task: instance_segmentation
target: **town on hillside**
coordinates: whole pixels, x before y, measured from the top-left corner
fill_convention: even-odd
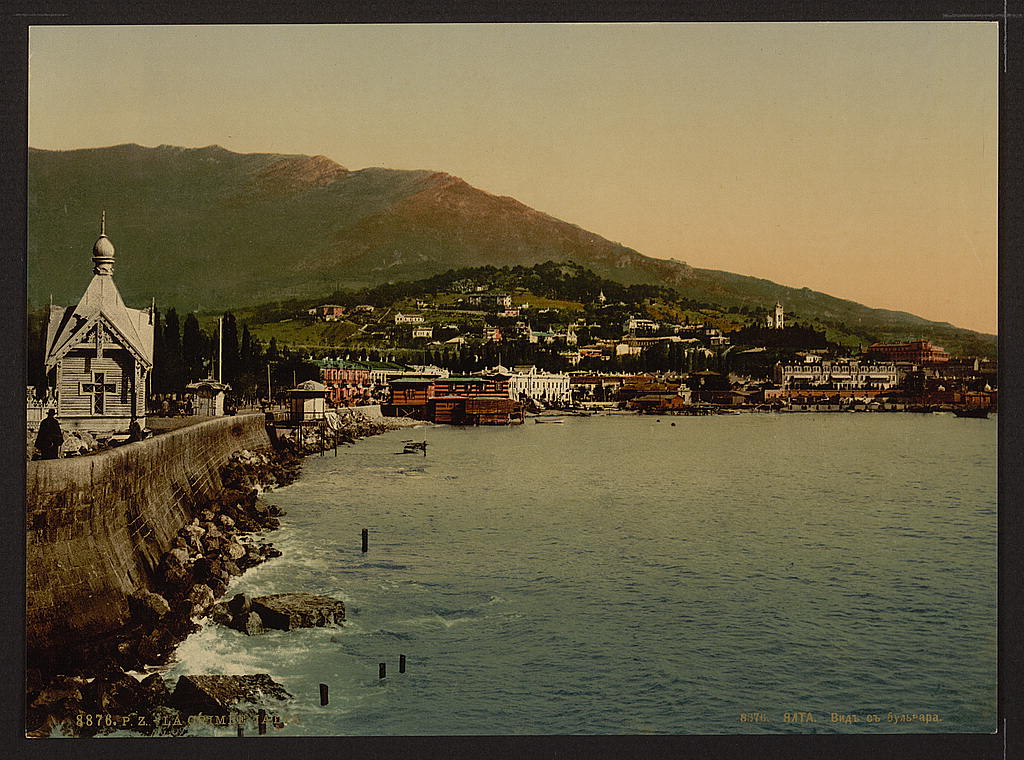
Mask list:
[[[985,416],[997,408],[997,360],[992,356],[946,350],[924,335],[881,341],[840,323],[825,324],[788,311],[782,302],[722,306],[688,300],[666,286],[615,283],[573,263],[548,262],[531,267],[481,267],[333,295],[324,302],[279,302],[237,313],[186,315],[183,323],[174,308],[128,308],[113,282],[114,248],[103,225],[92,252],[93,277],[78,304],[50,307],[30,324],[28,339],[27,412],[30,457],[68,456],[136,440],[171,426],[170,419],[200,419],[254,409],[299,424],[345,409],[447,424],[509,424],[537,416],[602,410],[656,414],[825,411],[950,411],[963,416]],[[65,441],[55,449],[37,445],[56,419]]]

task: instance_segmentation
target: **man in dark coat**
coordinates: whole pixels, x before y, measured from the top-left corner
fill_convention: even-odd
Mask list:
[[[136,418],[132,417],[131,423],[129,429],[129,435],[128,442],[135,442],[143,440],[145,436],[140,424]]]
[[[56,418],[55,410],[50,408],[45,419],[41,421],[35,445],[40,452],[42,459],[54,459],[59,457],[60,447],[65,440],[59,423]]]

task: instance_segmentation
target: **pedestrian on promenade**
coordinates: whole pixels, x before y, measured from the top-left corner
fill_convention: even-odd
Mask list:
[[[129,435],[128,442],[136,442],[144,439],[145,435],[137,418],[133,417],[129,428]]]
[[[64,441],[64,437],[54,409],[50,408],[46,418],[41,421],[35,445],[39,451],[41,459],[54,459],[59,457],[60,448]]]

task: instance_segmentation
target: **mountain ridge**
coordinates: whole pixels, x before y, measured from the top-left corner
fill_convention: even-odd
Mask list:
[[[892,310],[873,309],[849,300],[734,273],[695,268],[677,260],[657,259],[528,206],[511,197],[492,194],[444,171],[374,167],[352,170],[324,155],[237,153],[216,145],[193,148],[165,145],[152,148],[126,142],[115,146],[57,151],[29,148],[29,303],[43,304],[52,292],[55,302],[69,303],[80,296],[91,271],[90,258],[101,208],[107,211],[107,231],[118,250],[115,275],[126,301],[144,302],[153,297],[184,310],[236,307],[374,285],[391,280],[410,280],[468,266],[529,266],[547,261],[573,261],[622,284],[654,283],[672,286],[687,298],[725,305],[768,306],[777,299],[800,316],[845,324],[877,337],[913,337],[915,331],[994,344],[994,337]]]

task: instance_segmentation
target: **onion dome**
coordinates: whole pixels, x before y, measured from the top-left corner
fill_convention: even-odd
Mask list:
[[[113,267],[115,250],[113,245],[105,233],[105,210],[101,217],[101,234],[94,245],[92,260],[94,264],[93,272],[98,275],[111,275]]]

